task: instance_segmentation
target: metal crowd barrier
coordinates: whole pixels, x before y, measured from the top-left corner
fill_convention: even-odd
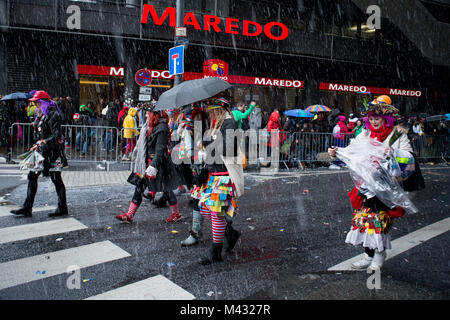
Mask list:
[[[424,135],[421,136],[417,135],[413,135],[410,139],[411,144],[416,155],[421,162],[434,161],[442,161],[446,162],[449,160],[450,152],[450,135],[434,135],[436,136]]]
[[[69,162],[119,162],[132,164],[131,159],[131,153],[136,144],[138,136],[133,139],[123,139],[125,129],[119,129],[115,127],[98,126],[62,125],[65,152]],[[331,161],[327,154],[328,148],[332,146],[344,147],[348,145],[354,134],[343,134],[343,139],[336,139],[332,133],[300,132],[291,133],[279,131],[279,160],[280,167],[285,169],[298,168],[304,169],[306,165],[310,166]],[[440,160],[447,162],[449,157],[449,147],[450,135],[439,135],[427,138],[423,136],[411,136],[410,141],[414,151],[421,162]],[[19,155],[28,151],[38,139],[35,133],[31,123],[15,123],[9,129],[11,141],[11,145],[8,156],[10,160],[19,161]],[[260,152],[264,154],[268,160],[273,149],[267,146],[267,143],[260,144],[256,147],[244,148],[249,164],[260,164]],[[258,135],[266,135],[266,142],[270,142],[270,135],[267,131],[259,130]],[[257,157],[249,157],[249,152],[255,152]]]
[[[100,162],[104,161],[111,162],[120,162],[125,149],[122,149],[124,139],[122,139],[123,131],[115,127],[97,126],[67,125],[62,125],[62,134],[64,138],[64,144],[65,152],[69,162]],[[11,147],[9,153],[9,158],[14,161],[19,161],[19,156],[29,150],[36,142],[39,138],[35,133],[31,123],[15,123],[10,128]]]

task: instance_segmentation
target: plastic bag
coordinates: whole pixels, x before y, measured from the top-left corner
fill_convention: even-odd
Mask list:
[[[336,156],[348,166],[352,178],[355,182],[357,188],[368,198],[375,196],[387,206],[392,209],[398,206],[414,213],[418,212],[418,210],[401,186],[398,177],[401,177],[402,172],[392,150],[388,148],[378,141],[367,136],[363,136],[352,140],[349,146],[345,148],[339,148],[336,152]]]
[[[20,169],[23,170],[42,171],[44,168],[44,157],[37,151],[35,150],[31,152],[20,162]]]

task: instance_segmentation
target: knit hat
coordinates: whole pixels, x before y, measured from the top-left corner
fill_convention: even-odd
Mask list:
[[[339,117],[338,115],[338,120],[344,122],[346,119],[346,117],[342,115],[340,115]]]

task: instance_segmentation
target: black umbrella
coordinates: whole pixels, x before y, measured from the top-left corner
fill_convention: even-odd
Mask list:
[[[183,106],[212,97],[221,92],[231,87],[229,83],[217,77],[210,77],[212,78],[207,78],[185,81],[162,94],[161,95],[156,105],[155,111],[167,110],[177,108]]]
[[[26,101],[34,96],[30,95],[32,94],[21,92],[16,92],[7,95],[3,97],[0,101],[9,101],[11,100]]]

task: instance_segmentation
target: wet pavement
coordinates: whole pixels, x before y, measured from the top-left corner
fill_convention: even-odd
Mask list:
[[[352,187],[351,178],[346,171],[317,170],[291,173],[281,172],[273,177],[252,173],[246,174],[245,195],[239,199],[239,213],[234,222],[234,227],[243,233],[232,253],[224,256],[224,262],[202,267],[197,262],[208,249],[212,236],[208,222],[204,228],[204,241],[195,247],[185,248],[180,246],[180,241],[186,238],[191,225],[191,208],[187,194],[178,196],[180,209],[184,218],[176,224],[168,224],[164,221],[170,214],[170,208],[155,209],[145,198],[132,224],[125,224],[113,219],[115,215],[127,210],[134,190],[130,184],[77,187],[68,186],[67,194],[71,216],[84,224],[88,228],[59,235],[54,235],[1,244],[0,263],[107,240],[129,253],[129,257],[81,269],[81,278],[93,280],[83,282],[80,290],[68,290],[66,285],[67,275],[62,274],[0,290],[0,299],[83,299],[160,274],[201,300],[223,299],[228,300],[253,299],[259,300],[360,299],[448,299],[450,286],[449,232],[443,233],[386,261],[381,273],[381,289],[369,289],[366,284],[370,275],[365,272],[345,271],[327,271],[330,267],[362,253],[362,248],[349,246],[343,242],[349,229],[352,211],[346,194]],[[412,199],[420,211],[416,214],[408,214],[396,220],[391,235],[393,240],[449,217],[449,167],[424,167],[426,189],[413,195]],[[37,213],[30,218],[7,216],[0,218],[0,228],[52,220],[44,213]],[[41,181],[35,206],[55,205],[56,199],[51,181]],[[13,190],[6,199],[12,203],[22,203],[27,185],[23,184]]]

